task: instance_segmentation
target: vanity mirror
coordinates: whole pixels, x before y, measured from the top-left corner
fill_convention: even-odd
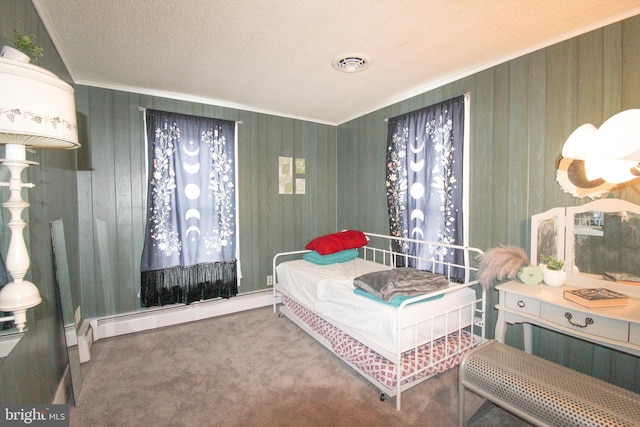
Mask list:
[[[602,276],[605,272],[635,276],[640,276],[640,209],[638,205],[620,199],[601,199],[583,205],[564,208],[556,208],[531,217],[531,264],[537,264],[542,257],[555,254],[559,258],[564,259],[566,275],[583,279],[604,280]]]
[[[564,239],[565,217],[565,208],[554,208],[548,211],[532,216],[531,221],[531,242],[530,261],[531,265],[537,265],[542,258],[554,256],[558,259],[564,259]]]
[[[574,275],[581,275],[594,278],[601,277],[605,272],[640,276],[640,266],[638,262],[640,258],[640,206],[622,200],[612,199],[602,199],[584,205],[567,208],[566,239],[566,255],[567,269]]]

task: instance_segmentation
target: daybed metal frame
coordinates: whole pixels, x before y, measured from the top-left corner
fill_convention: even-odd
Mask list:
[[[448,363],[450,368],[457,364],[465,352],[485,341],[486,307],[486,291],[475,278],[477,271],[477,256],[483,252],[476,248],[394,237],[371,233],[365,233],[370,242],[359,250],[361,258],[393,267],[406,265],[409,260],[413,260],[415,268],[433,271],[437,265],[443,266],[449,278],[454,268],[461,268],[464,272],[464,283],[455,284],[444,290],[406,300],[396,309],[396,348],[394,352],[381,347],[368,338],[344,325],[338,325],[329,321],[298,302],[278,286],[277,267],[280,263],[299,258],[309,250],[303,250],[278,253],[273,258],[273,311],[287,317],[335,354],[377,387],[381,393],[380,397],[383,401],[385,396],[396,397],[396,409],[400,410],[402,392],[424,381],[439,372],[438,365]],[[282,306],[278,307],[282,295],[286,296],[386,359],[395,366],[396,375],[394,387],[389,387],[353,363],[337,354],[330,342],[314,330],[290,310]],[[472,287],[476,293],[476,298],[470,303],[459,306],[444,313],[414,322],[407,322],[403,315],[408,305],[442,294],[448,293],[466,287]],[[451,331],[447,321],[452,314],[458,318],[457,327],[444,338],[446,351],[441,358],[434,358],[434,342],[444,337],[439,335],[420,340],[417,332],[420,326],[429,323],[432,329],[436,317],[444,316],[446,331]],[[462,265],[442,261],[436,256],[425,258],[405,255],[391,250],[398,245],[426,245],[432,250],[428,253],[438,254],[444,251],[460,251],[465,258]],[[401,351],[402,333],[412,335],[413,349]],[[446,340],[457,340],[455,352],[451,352]],[[429,360],[427,366],[417,360],[423,359],[421,352],[427,351]],[[464,341],[461,338],[463,334],[472,338]],[[462,321],[466,318],[472,319],[470,323]]]

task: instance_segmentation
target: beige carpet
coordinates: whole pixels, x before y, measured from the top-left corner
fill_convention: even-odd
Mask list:
[[[439,375],[402,394],[402,411],[396,412],[394,398],[381,402],[377,389],[286,318],[280,318],[268,307],[211,319],[98,341],[92,346],[92,360],[83,365],[84,383],[77,406],[70,409],[70,426],[389,426],[457,426],[457,368]],[[473,426],[528,426],[524,422],[496,407],[475,422]],[[466,418],[470,416],[481,403],[481,399],[467,391]]]

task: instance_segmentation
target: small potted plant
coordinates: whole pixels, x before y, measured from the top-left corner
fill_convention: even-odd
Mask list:
[[[10,41],[13,46],[3,46],[0,56],[7,59],[17,60],[26,63],[30,62],[35,63],[43,56],[43,48],[38,45],[35,35],[24,35],[19,32],[14,30],[14,33],[10,40]]]
[[[541,259],[541,263],[540,267],[542,267],[543,279],[545,283],[550,286],[555,286],[557,287],[562,286],[566,283],[567,279],[566,273],[563,269],[564,265],[564,261],[558,259],[554,256],[546,256]]]

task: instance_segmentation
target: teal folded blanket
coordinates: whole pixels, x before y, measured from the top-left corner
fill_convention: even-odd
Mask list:
[[[390,306],[397,307],[401,305],[405,300],[413,298],[418,295],[409,296],[405,295],[395,295],[388,301],[383,300],[368,292],[359,288],[355,288],[354,291],[355,294],[366,297],[375,301],[383,303]],[[442,298],[445,295],[441,294],[436,296],[419,301],[417,302],[423,302],[435,300]]]
[[[438,291],[449,286],[449,281],[447,277],[443,275],[408,267],[399,267],[394,269],[372,272],[354,278],[353,283],[355,287],[364,290],[373,295],[386,301],[390,301],[394,297],[399,295],[408,296],[423,295]]]

